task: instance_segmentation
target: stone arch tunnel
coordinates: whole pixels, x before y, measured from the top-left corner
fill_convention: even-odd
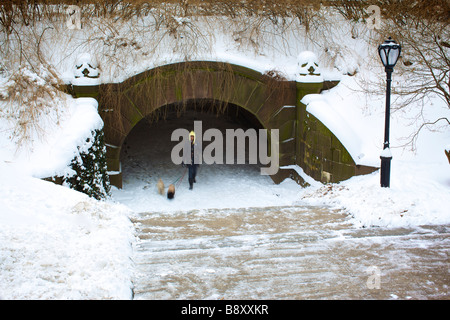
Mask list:
[[[213,101],[217,109],[231,105],[240,109],[252,118],[254,123],[262,128],[279,130],[279,171],[271,177],[276,184],[289,177],[303,185],[303,180],[292,165],[299,165],[304,172],[316,180],[324,182],[337,182],[359,174],[363,174],[376,170],[374,168],[357,165],[341,142],[317,119],[306,111],[306,106],[299,101],[307,94],[317,93],[333,84],[324,82],[314,83],[303,83],[286,80],[274,73],[263,74],[245,67],[222,62],[198,61],[166,65],[149,70],[134,76],[120,83],[113,83],[90,86],[72,86],[72,92],[75,97],[88,96],[95,97],[99,103],[99,112],[104,122],[104,130],[107,153],[108,170],[111,184],[122,188],[122,176],[120,155],[123,143],[133,128],[142,120],[148,118],[155,121],[163,117],[168,105],[181,112],[193,101]]]

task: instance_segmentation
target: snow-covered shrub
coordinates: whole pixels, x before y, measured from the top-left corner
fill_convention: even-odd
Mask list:
[[[106,152],[106,148],[104,142],[104,135],[102,130],[96,130],[92,132],[92,137],[88,138],[85,145],[81,147],[78,147],[78,153],[71,162],[70,166],[73,171],[73,175],[64,178],[64,184],[68,185],[71,188],[84,193],[98,200],[108,197],[110,193],[110,185],[107,173]]]

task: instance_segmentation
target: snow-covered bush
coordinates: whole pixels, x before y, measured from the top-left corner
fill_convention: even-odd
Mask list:
[[[98,200],[106,198],[110,193],[110,188],[109,179],[107,174],[106,153],[106,148],[104,142],[104,135],[102,130],[96,130],[92,132],[92,137],[88,138],[85,145],[81,147],[78,147],[78,153],[71,162],[70,166],[74,173],[68,177],[64,177],[64,184],[68,185],[71,188],[84,193]]]

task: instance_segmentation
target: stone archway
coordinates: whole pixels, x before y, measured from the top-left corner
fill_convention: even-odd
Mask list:
[[[304,82],[288,81],[274,71],[263,74],[245,67],[222,62],[198,61],[178,63],[157,67],[134,76],[120,83],[113,83],[89,86],[71,86],[69,90],[77,97],[86,96],[95,97],[99,103],[99,112],[104,122],[104,131],[107,150],[107,163],[111,184],[121,188],[122,182],[120,155],[123,142],[135,125],[144,118],[158,113],[162,106],[173,105],[183,105],[188,101],[201,99],[221,102],[225,105],[232,104],[247,111],[266,129],[279,129],[279,171],[270,177],[277,184],[289,176],[300,184],[305,182],[298,171],[302,171],[315,180],[325,183],[342,181],[356,175],[372,173],[376,168],[356,164],[346,148],[336,136],[322,122],[307,111],[306,105],[301,102],[303,97],[308,94],[320,93],[322,89],[328,89],[338,84],[332,81],[316,82]]]
[[[99,112],[104,122],[104,130],[107,149],[108,170],[112,184],[121,187],[122,180],[120,162],[120,153],[123,142],[135,125],[143,119],[157,112],[163,106],[177,104],[182,106],[183,102],[199,99],[212,100],[235,105],[249,112],[256,118],[263,128],[270,129],[279,129],[280,135],[280,166],[293,164],[295,160],[295,150],[296,106],[297,92],[296,83],[260,73],[241,66],[217,62],[187,62],[163,66],[142,73],[130,78],[120,84],[100,84],[98,97],[99,103]],[[275,175],[271,178],[276,182],[282,179],[281,175]]]

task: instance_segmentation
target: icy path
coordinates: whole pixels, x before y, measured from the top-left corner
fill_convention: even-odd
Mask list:
[[[178,127],[188,127],[190,119],[179,119],[136,128],[131,134],[123,153],[124,189],[112,191],[114,199],[125,204],[136,212],[133,220],[139,238],[134,251],[135,272],[133,277],[135,299],[448,299],[450,295],[449,259],[450,237],[450,225],[404,229],[369,228],[359,229],[351,224],[348,216],[325,207],[309,207],[300,202],[303,191],[295,182],[288,180],[276,186],[269,177],[260,175],[258,166],[242,165],[201,165],[194,191],[189,191],[186,176],[177,189],[175,199],[171,201],[155,192],[157,180],[161,177],[167,186],[183,174],[183,168],[173,165],[170,160],[170,133]],[[208,118],[208,125],[228,127],[229,123],[215,123],[213,118]]]
[[[134,281],[134,299],[448,299],[450,295],[449,260],[450,226],[426,227],[411,229],[384,229],[380,228],[354,229],[343,214],[331,212],[325,208],[285,206],[261,208],[188,210],[174,213],[144,213],[135,219],[140,238],[135,251],[136,271]]]

